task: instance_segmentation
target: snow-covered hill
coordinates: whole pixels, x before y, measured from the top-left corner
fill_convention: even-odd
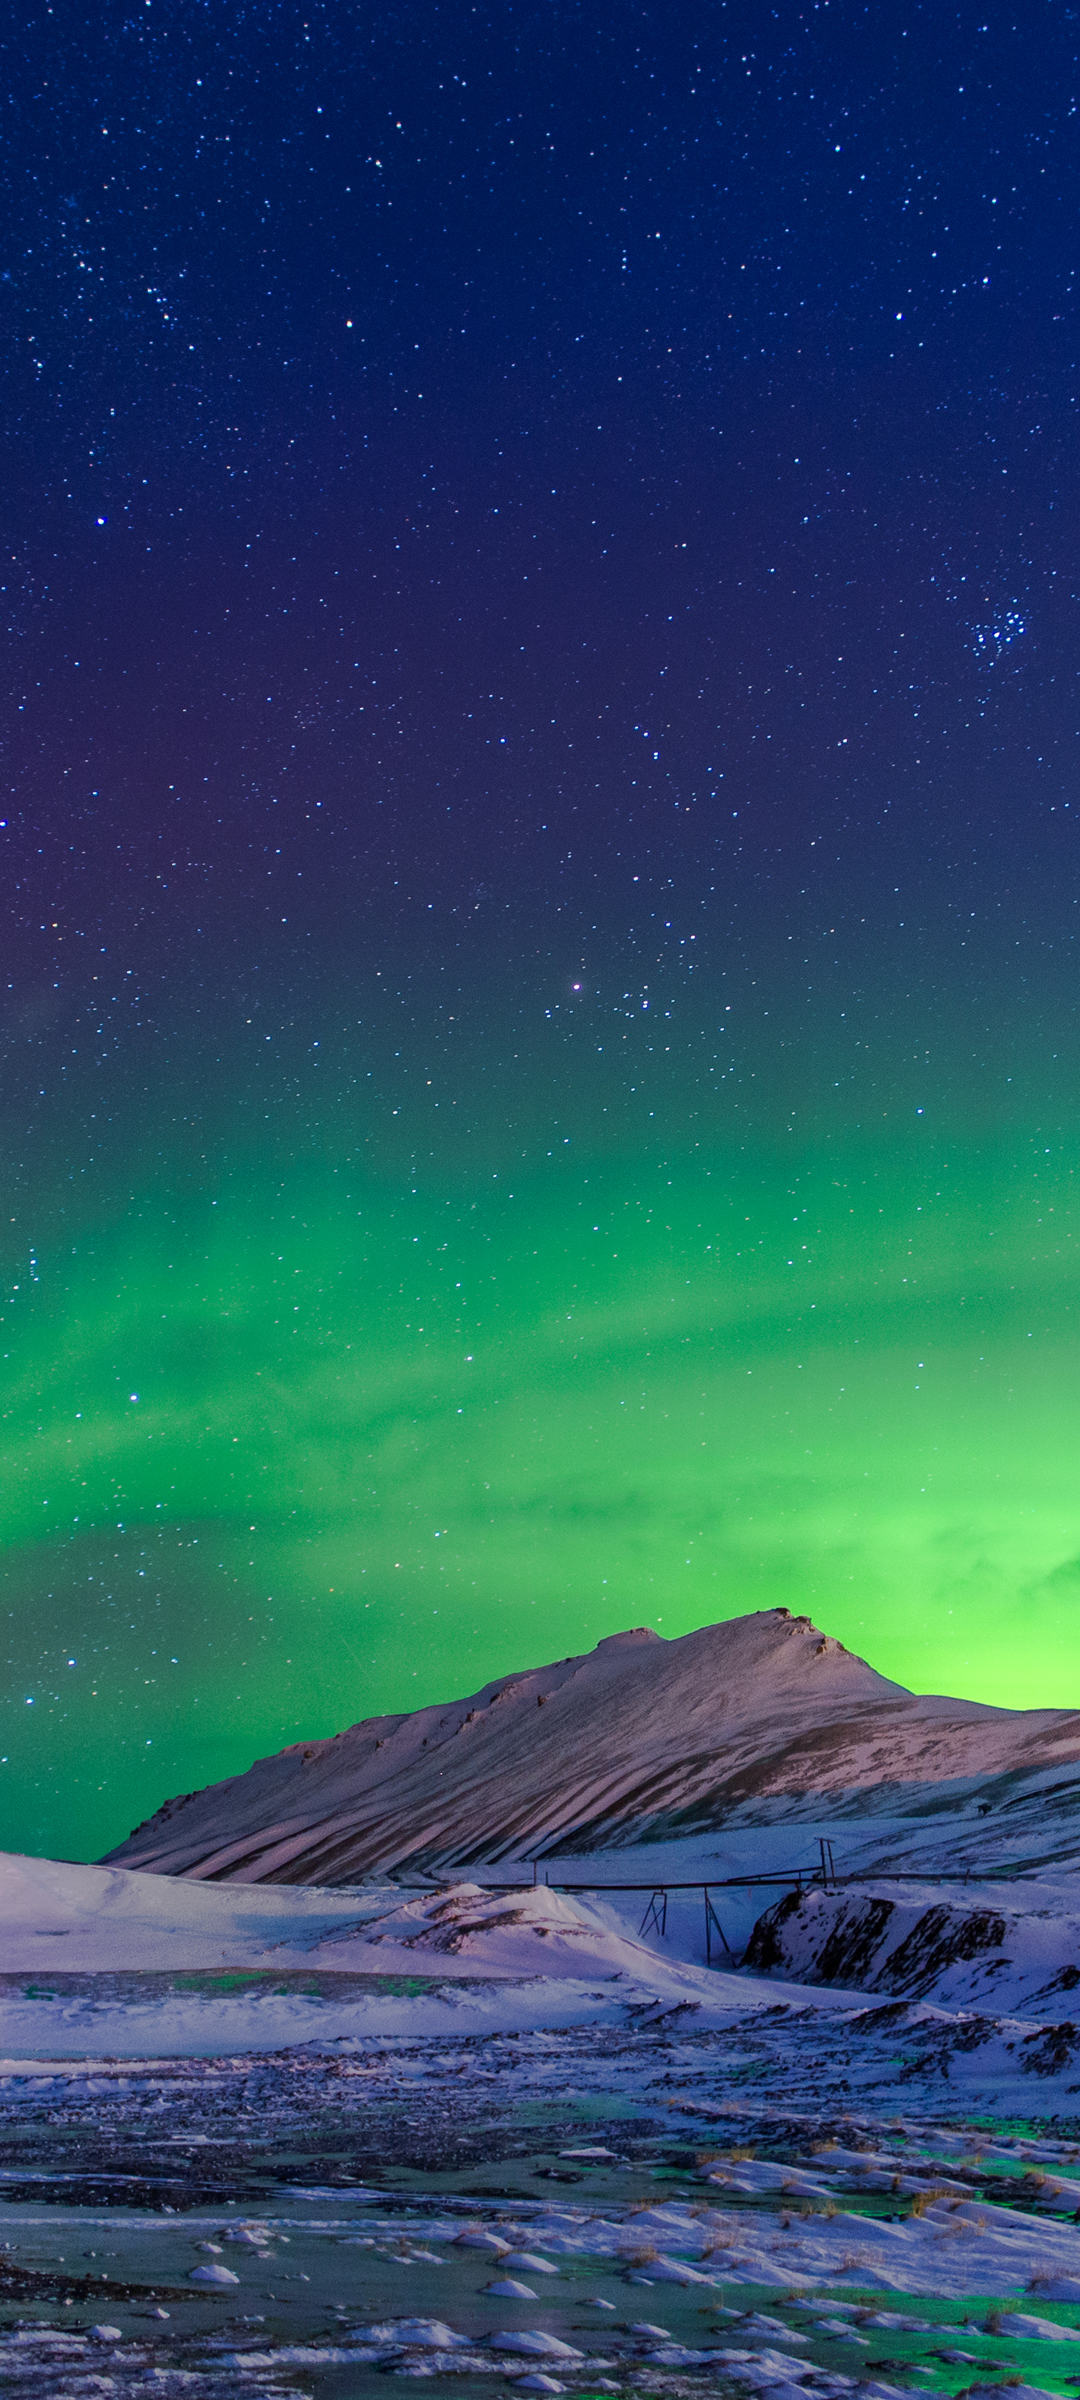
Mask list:
[[[1075,2015],[1080,1977],[1080,1881],[1056,1890],[1042,1880],[1033,1884],[986,1882],[957,1891],[946,1886],[898,1884],[875,1880],[873,1888],[791,1892],[766,1911],[756,1924],[744,1958],[746,1967],[805,1984],[853,1986],[907,2000],[930,1998],[946,2007],[1062,2017]]]
[[[366,1720],[330,1740],[296,1745],[215,1787],[168,1802],[110,1855],[110,1861],[160,1874],[257,1882],[344,1884],[403,1865],[459,1868],[481,1861],[671,1843],[732,1826],[841,1816],[862,1823],[914,1817],[941,1823],[1001,1805],[1080,1757],[1080,1712],[1008,1711],[962,1700],[911,1695],[802,1618],[778,1609],[711,1626],[669,1643],[643,1628],[610,1637],[589,1654],[497,1679],[472,1697],[402,1715]]]
[[[172,1973],[188,1971],[324,1969],[335,1975],[388,1976],[435,1973],[441,1981],[462,1978],[621,1979],[624,1984],[643,1982],[645,1996],[701,2000],[721,1985],[671,1945],[648,1946],[589,1906],[546,1887],[495,1894],[472,1882],[408,1893],[392,1882],[351,1891],[313,1887],[254,1889],[232,1879],[222,1884],[150,1876],[130,1869],[0,1854],[0,1905],[4,1973]],[[760,2005],[772,1997],[764,1986]]]

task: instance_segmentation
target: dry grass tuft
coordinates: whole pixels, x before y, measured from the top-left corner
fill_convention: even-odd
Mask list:
[[[939,2184],[931,2186],[913,2198],[908,2215],[913,2218],[921,2218],[932,2204],[944,2198],[953,2197],[947,2186]]]

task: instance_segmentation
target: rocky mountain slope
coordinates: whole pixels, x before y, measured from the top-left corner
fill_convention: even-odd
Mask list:
[[[778,1609],[714,1625],[668,1643],[644,1628],[612,1636],[587,1655],[497,1679],[472,1697],[402,1715],[367,1720],[328,1740],[294,1746],[213,1787],[167,1803],[110,1855],[108,1863],[190,1878],[344,1885],[403,1864],[443,1868],[553,1852],[607,1850],[796,1815],[927,1816],[1000,1803],[1034,1773],[1080,1760],[1080,1711],[1007,1711],[961,1700],[911,1695],[803,1619]]]

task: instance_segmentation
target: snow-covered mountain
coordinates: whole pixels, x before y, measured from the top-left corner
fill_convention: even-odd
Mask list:
[[[645,1628],[611,1636],[586,1655],[497,1679],[471,1697],[397,1716],[369,1719],[328,1740],[295,1745],[216,1786],[168,1802],[109,1856],[109,1863],[188,1878],[339,1885],[404,1865],[444,1868],[554,1852],[608,1852],[631,1845],[681,1842],[726,1828],[794,1819],[920,1819],[934,1828],[1045,1790],[1047,1772],[1080,1761],[1080,1711],[1008,1711],[962,1700],[912,1695],[802,1618],[778,1609],[720,1623],[667,1643]]]

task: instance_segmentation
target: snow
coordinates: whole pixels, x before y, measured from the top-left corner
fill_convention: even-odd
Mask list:
[[[862,1988],[890,1995],[933,1998],[948,2007],[993,2007],[997,2012],[1068,2011],[1068,1995],[1080,1985],[1080,1880],[1059,1875],[1036,1882],[982,1878],[974,1888],[958,1891],[928,1881],[914,1886],[877,1875],[871,1888],[850,1882],[840,1891],[809,1890],[783,1898],[762,1916],[749,1952],[750,1965],[800,1981],[858,1982]]]
[[[396,1886],[341,1892],[287,1886],[209,1885],[125,1870],[0,1855],[0,1918],[4,1926],[4,1964],[8,1974],[92,1974],[111,1979],[99,1992],[72,1996],[63,2012],[63,2051],[136,2055],[279,2048],[286,2043],[373,2033],[486,2031],[551,2023],[621,2020],[627,2003],[689,2006],[716,2021],[735,2003],[739,2010],[776,2004],[772,1984],[715,1973],[657,1951],[607,1922],[587,1902],[541,1888],[494,1896],[475,1883],[404,1897]],[[56,2006],[0,1991],[0,2045],[29,2057],[43,2036],[50,2051],[56,2043]],[[283,1972],[306,1986],[319,1968],[326,1971],[323,1998],[281,1987]],[[807,2007],[834,2009],[835,1997],[811,1985],[797,1995]],[[251,1970],[248,1989],[223,1992],[212,1979]],[[405,1996],[390,1981],[419,1971],[426,1982]],[[189,1981],[200,1969],[209,1980],[203,1995]]]
[[[1007,1711],[961,1700],[909,1694],[803,1619],[777,1608],[705,1628],[670,1642],[643,1628],[604,1640],[589,1654],[499,1678],[472,1696],[400,1716],[365,1720],[327,1741],[299,1744],[204,1792],[169,1802],[110,1855],[115,1863],[177,1875],[264,1883],[286,1878],[336,1885],[405,1866],[454,1867],[564,1849],[614,1851],[730,1827],[831,1817],[881,1821],[959,1813],[1008,1797],[1012,1817],[1020,1777],[1039,1782],[1042,1810],[1080,1744],[1080,1718],[1067,1711]]]
[[[214,2400],[222,2385],[287,2400],[286,2376],[466,2374],[531,2390],[689,2393],[721,2384],[781,2400],[896,2400],[915,2374],[934,2393],[1069,2391],[1080,2328],[1080,1876],[1070,1864],[1080,1718],[1062,1711],[1012,1712],[906,1694],[800,1620],[776,1610],[670,1644],[641,1633],[491,1686],[475,1698],[303,1746],[162,1814],[102,1866],[0,1857],[4,1974],[0,1987],[0,2275],[16,2278],[0,2367],[48,2395],[97,2388]],[[704,1882],[743,1968],[706,1966]],[[652,1881],[668,1890],[666,1930],[641,1931]],[[824,1888],[818,1844],[831,1843],[843,1884]],[[515,1856],[539,1838],[546,1857],[512,1875]],[[633,2318],[652,2290],[670,2325]]]
[[[999,2315],[998,2326],[1003,2333],[1021,2338],[1034,2338],[1046,2340],[1080,2341],[1080,2331],[1039,2317],[1012,2312]]]
[[[502,2332],[493,2336],[491,2345],[494,2350],[530,2356],[552,2356],[566,2361],[579,2360],[582,2355],[571,2346],[540,2330],[519,2332]]]

